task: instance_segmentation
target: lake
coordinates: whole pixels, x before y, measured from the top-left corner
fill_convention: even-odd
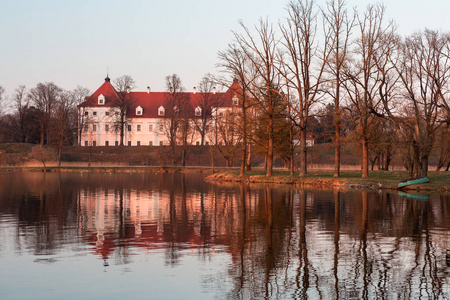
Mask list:
[[[299,189],[288,186],[264,186],[226,183],[216,184],[205,182],[200,174],[102,173],[81,172],[70,173],[0,172],[0,299],[390,299],[450,299],[450,196],[446,194],[406,194],[395,191]]]

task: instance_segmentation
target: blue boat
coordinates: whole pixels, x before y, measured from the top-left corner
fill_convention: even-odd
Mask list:
[[[412,185],[420,184],[429,182],[429,181],[428,177],[423,177],[419,178],[412,178],[403,180],[398,183],[398,188],[402,188],[407,186]]]

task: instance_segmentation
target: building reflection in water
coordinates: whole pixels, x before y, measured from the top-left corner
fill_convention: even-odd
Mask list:
[[[226,184],[207,184],[197,175],[165,174],[161,175],[137,174],[88,174],[75,179],[73,175],[57,176],[28,189],[33,190],[33,200],[22,200],[17,207],[18,231],[28,231],[37,227],[35,237],[45,237],[45,241],[36,242],[36,251],[51,250],[66,239],[82,238],[107,265],[132,263],[136,253],[149,253],[156,249],[163,251],[166,266],[176,266],[183,255],[192,255],[201,260],[214,260],[217,251],[228,254],[231,259],[225,270],[218,270],[212,282],[220,286],[225,276],[232,284],[232,289],[224,292],[227,298],[244,299],[267,298],[332,299],[384,299],[443,298],[450,297],[449,266],[446,259],[446,250],[450,248],[448,239],[450,226],[450,196],[441,194],[431,195],[428,200],[410,199],[382,191],[309,190],[285,187],[266,187]],[[7,207],[0,202],[4,214]],[[47,187],[36,192],[38,186]]]

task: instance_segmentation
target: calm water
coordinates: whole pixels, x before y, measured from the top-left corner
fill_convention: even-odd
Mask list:
[[[450,249],[450,196],[436,194],[412,198],[396,193],[365,191],[309,190],[272,187],[205,183],[200,175],[161,174],[29,173],[0,173],[0,299],[309,299],[450,299],[450,252],[446,258],[446,249]]]

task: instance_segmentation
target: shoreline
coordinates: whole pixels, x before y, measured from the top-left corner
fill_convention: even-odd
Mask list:
[[[266,177],[263,170],[255,170],[247,172],[245,176],[240,176],[238,168],[214,168],[214,174],[212,169],[208,167],[194,166],[187,166],[183,167],[171,166],[162,167],[158,166],[96,166],[64,167],[51,166],[46,168],[42,167],[19,167],[1,166],[0,172],[47,172],[58,173],[80,172],[103,173],[183,173],[187,174],[192,173],[205,174],[205,181],[209,182],[218,183],[224,182],[233,183],[267,184],[284,185],[288,185],[300,187],[319,188],[336,188],[359,189],[382,190],[393,190],[435,192],[450,192],[450,172],[440,171],[429,171],[430,182],[406,187],[402,189],[398,189],[397,185],[400,180],[407,178],[407,171],[371,171],[369,178],[361,178],[360,171],[342,171],[340,178],[333,178],[333,170],[310,170],[307,177],[290,176],[288,171],[282,170],[278,170],[274,171],[274,175],[270,177]]]
[[[450,173],[446,172],[430,172],[431,179],[429,183],[413,185],[399,189],[397,185],[400,180],[397,176],[404,176],[403,172],[396,172],[383,171],[395,176],[389,178],[378,176],[373,176],[368,178],[354,177],[342,177],[336,178],[332,177],[333,171],[328,171],[324,171],[305,177],[292,176],[286,175],[267,177],[264,175],[247,175],[241,176],[232,172],[227,172],[217,173],[206,176],[205,180],[209,182],[231,182],[242,183],[265,184],[277,184],[292,185],[301,187],[318,188],[335,188],[358,189],[383,190],[390,190],[424,192],[450,192]],[[436,181],[436,173],[444,178]],[[341,172],[344,173],[351,173],[349,172]]]

